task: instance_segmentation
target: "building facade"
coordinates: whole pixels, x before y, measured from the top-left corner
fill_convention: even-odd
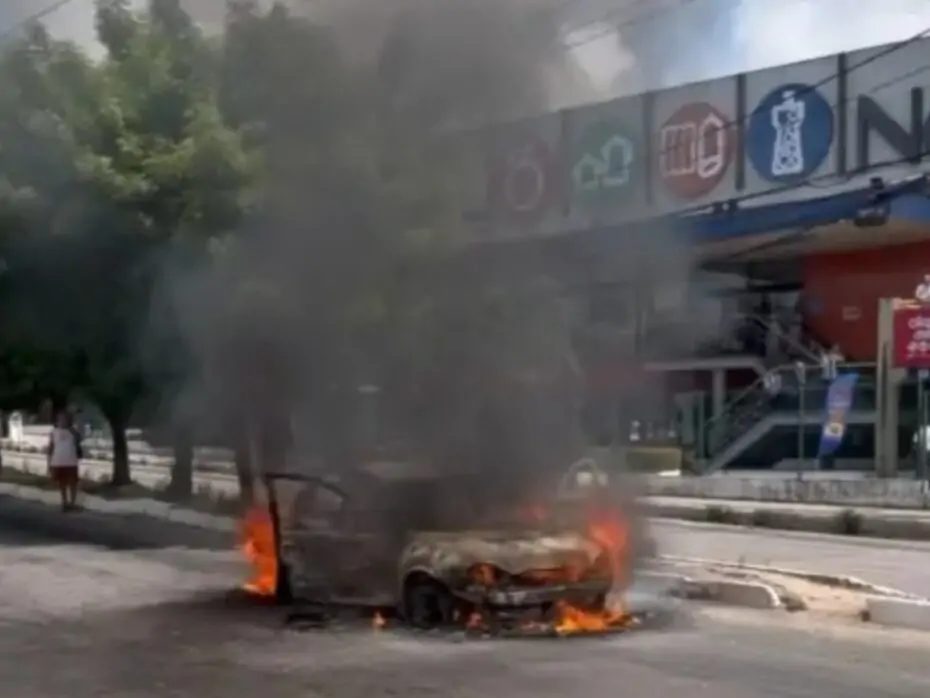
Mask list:
[[[558,112],[494,128],[485,138],[484,184],[471,207],[485,211],[473,231],[477,242],[502,249],[530,245],[549,248],[555,260],[574,259],[573,284],[587,287],[601,309],[612,295],[618,326],[624,326],[643,370],[663,374],[673,405],[684,395],[704,390],[712,396],[701,424],[752,411],[730,405],[747,383],[756,386],[767,415],[774,408],[764,380],[801,392],[788,368],[802,362],[814,373],[822,355],[835,350],[845,359],[870,365],[876,358],[879,299],[911,294],[930,267],[930,207],[925,171],[930,148],[930,98],[923,85],[930,40],[887,45]],[[717,441],[726,444],[759,424],[729,424]],[[823,407],[823,389],[807,405]],[[795,417],[797,430],[813,419]],[[628,347],[615,355],[630,362]]]

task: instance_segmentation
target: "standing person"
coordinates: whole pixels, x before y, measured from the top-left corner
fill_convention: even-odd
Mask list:
[[[76,503],[78,484],[78,464],[81,457],[80,436],[74,428],[71,416],[68,412],[62,411],[56,417],[55,425],[51,431],[48,448],[48,465],[50,473],[57,485],[60,493],[62,511],[68,511],[76,509]]]

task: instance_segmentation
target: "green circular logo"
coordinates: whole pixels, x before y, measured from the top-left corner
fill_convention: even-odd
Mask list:
[[[621,124],[600,122],[588,127],[577,143],[570,173],[574,196],[596,201],[611,200],[619,196],[631,195],[636,189],[636,170],[639,153],[639,144]]]

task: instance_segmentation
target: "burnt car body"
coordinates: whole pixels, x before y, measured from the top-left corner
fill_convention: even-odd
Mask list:
[[[397,608],[407,621],[419,625],[435,625],[474,611],[517,614],[530,610],[543,613],[561,599],[583,607],[600,607],[616,581],[609,551],[568,518],[560,516],[540,524],[498,522],[478,526],[467,516],[455,517],[453,502],[443,500],[443,493],[457,492],[448,475],[418,472],[404,464],[376,463],[350,476],[278,474],[266,477],[278,544],[280,587],[293,601]]]

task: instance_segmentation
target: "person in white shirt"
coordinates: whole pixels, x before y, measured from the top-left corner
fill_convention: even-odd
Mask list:
[[[75,510],[79,478],[78,465],[81,454],[80,439],[74,428],[70,414],[63,411],[57,415],[55,425],[50,434],[48,448],[48,464],[50,475],[57,485],[61,496],[61,506],[63,511]]]

